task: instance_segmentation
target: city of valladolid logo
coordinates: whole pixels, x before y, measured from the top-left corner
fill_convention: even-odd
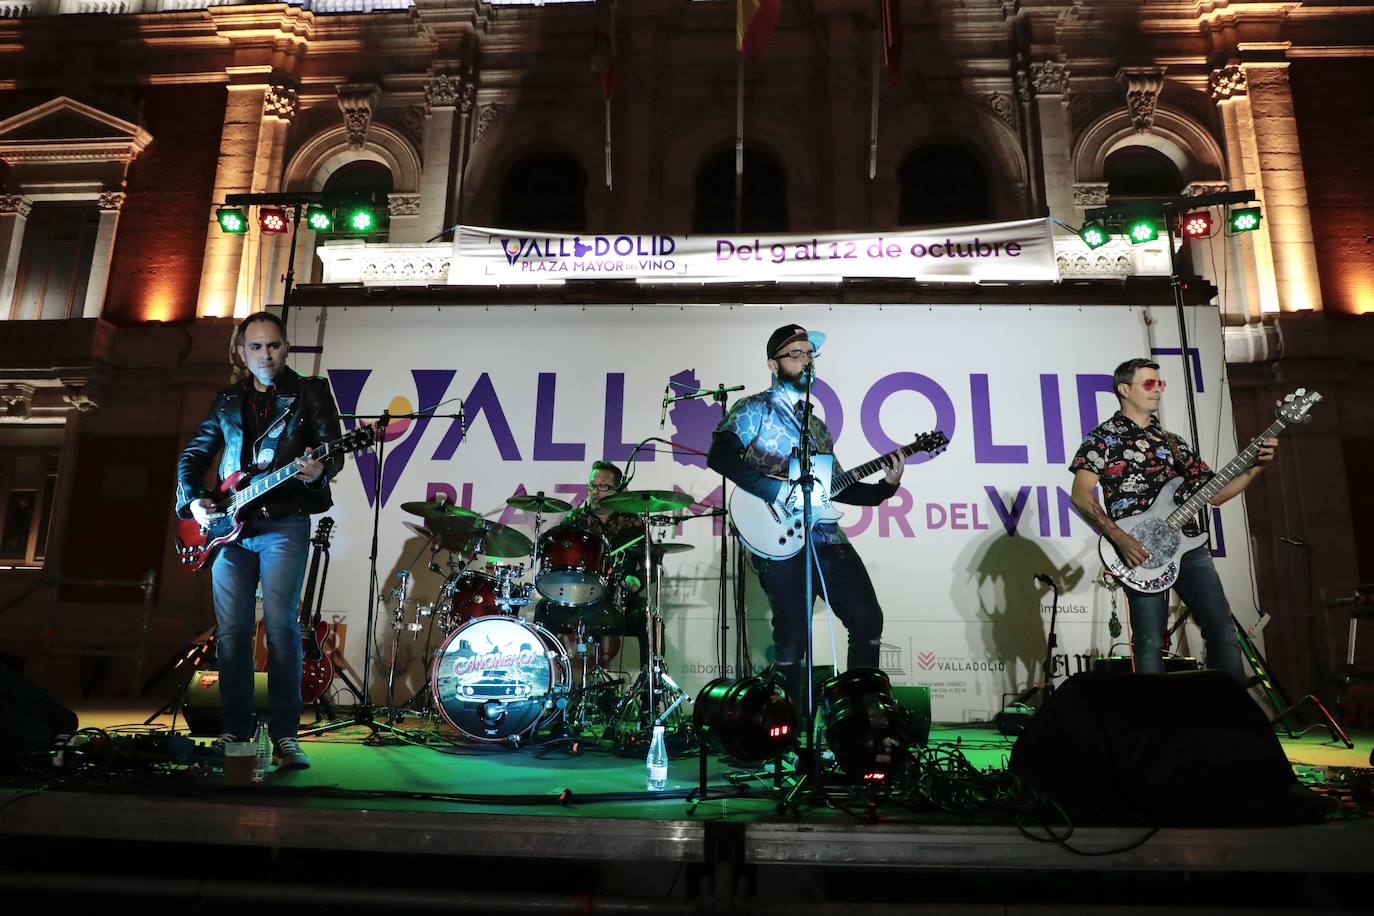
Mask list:
[[[977,672],[1001,672],[1006,670],[1006,664],[1003,660],[965,657],[942,656],[932,651],[918,651],[915,655],[916,667],[922,672],[943,672],[954,673]]]

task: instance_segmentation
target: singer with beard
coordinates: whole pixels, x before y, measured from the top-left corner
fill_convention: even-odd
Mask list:
[[[826,335],[791,324],[776,329],[768,339],[765,353],[773,384],[769,389],[739,400],[714,432],[708,458],[710,467],[753,495],[772,504],[784,486],[793,449],[801,444],[801,417],[807,382]],[[878,668],[884,616],[864,563],[836,523],[819,521],[810,532],[815,551],[814,596],[822,596],[822,580],[832,608],[848,631],[847,667]],[[805,605],[806,550],[784,560],[773,560],[750,554],[750,561],[770,601],[777,667],[798,710],[805,705],[804,667],[808,620],[814,609]],[[895,456],[884,461],[884,479],[877,483],[856,482],[831,498],[835,501],[852,505],[877,506],[896,493],[905,465]],[[813,411],[809,428],[811,447],[815,454],[833,454],[833,439],[824,422]],[[833,474],[844,473],[836,461]]]

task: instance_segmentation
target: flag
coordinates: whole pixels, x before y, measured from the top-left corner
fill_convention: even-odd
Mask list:
[[[737,50],[755,61],[761,57],[772,34],[780,11],[781,0],[737,0]]]
[[[879,0],[883,43],[883,62],[892,86],[898,86],[902,80],[902,32],[900,12],[900,0]]]
[[[617,86],[617,76],[615,56],[615,0],[595,0],[593,29],[592,34],[591,69],[601,86],[604,96],[608,99],[612,97]]]

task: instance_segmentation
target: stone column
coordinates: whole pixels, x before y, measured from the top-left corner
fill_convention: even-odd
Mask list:
[[[426,105],[422,144],[422,168],[419,205],[416,221],[417,242],[437,235],[448,227],[448,203],[451,199],[455,175],[453,156],[454,127],[459,99],[463,88],[463,78],[441,73],[430,79],[425,88]]]
[[[1032,105],[1036,118],[1038,146],[1043,179],[1043,201],[1048,214],[1064,219],[1075,212],[1073,195],[1074,175],[1072,159],[1072,130],[1068,107],[1069,73],[1067,66],[1058,62],[1048,61],[1031,64],[1030,71],[1034,100]]]
[[[271,86],[268,81],[273,68],[265,65],[227,67],[228,93],[212,199],[215,204],[223,202],[227,194],[264,191],[268,165],[260,158],[264,145],[271,149],[272,126],[265,122],[264,99]],[[252,298],[254,266],[251,262],[256,261],[259,231],[250,213],[248,232],[242,235],[224,233],[219,229],[213,211],[207,215],[211,224],[208,229],[197,309],[199,317],[226,317],[244,315],[260,304]]]
[[[115,237],[121,208],[126,196],[124,192],[103,192],[98,199],[99,220],[92,261],[88,277],[85,300],[83,305],[82,318],[99,318],[107,289]],[[155,318],[164,318],[169,316],[149,315]]]
[[[1253,138],[1253,118],[1250,110],[1244,73],[1239,66],[1229,66],[1212,72],[1210,80],[1211,93],[1218,106],[1223,126],[1229,183],[1232,190],[1254,189],[1258,180],[1257,155]],[[1278,297],[1274,282],[1267,224],[1263,222],[1257,230],[1233,237],[1230,253],[1243,298],[1245,314],[1250,318],[1278,311]]]
[[[268,87],[263,99],[263,120],[254,189],[269,192],[282,191],[286,147],[290,126],[297,112],[297,92],[288,86],[278,84]],[[284,279],[291,246],[298,241],[293,230],[283,234],[261,234],[259,238],[261,268],[255,276],[255,289],[249,311],[255,311],[264,305],[281,303],[284,295]],[[288,220],[294,221],[294,213],[288,208]],[[261,184],[257,182],[259,169],[261,173]],[[302,267],[298,261],[294,268],[298,270]]]
[[[0,198],[0,321],[9,319],[13,308],[15,289],[27,219],[32,207],[31,201],[23,195],[3,194]]]

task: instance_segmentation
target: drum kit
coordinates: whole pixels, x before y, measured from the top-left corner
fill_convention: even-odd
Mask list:
[[[411,572],[400,570],[393,592],[393,637],[388,696],[393,694],[399,633],[435,628],[443,639],[429,665],[429,682],[413,700],[439,716],[469,741],[519,746],[544,727],[557,724],[572,739],[610,738],[614,744],[642,747],[655,723],[662,724],[687,697],[669,676],[662,654],[661,569],[665,555],[692,549],[690,544],[654,540],[654,529],[682,519],[665,515],[689,505],[692,497],[675,491],[646,490],[617,493],[599,500],[604,509],[640,516],[643,533],[615,549],[602,534],[563,523],[544,530],[545,516],[570,512],[572,504],[540,493],[515,495],[505,502],[513,508],[533,513],[533,536],[442,500],[402,503],[402,510],[423,520],[423,526],[407,522],[405,527],[426,540],[416,560],[429,549],[428,570],[445,578],[433,603],[410,602]],[[599,639],[638,631],[630,619],[642,607],[647,614],[648,650],[629,692],[619,693],[625,682],[602,668]],[[539,622],[521,617],[524,609],[537,602]],[[555,633],[568,634],[576,648],[572,654]]]

